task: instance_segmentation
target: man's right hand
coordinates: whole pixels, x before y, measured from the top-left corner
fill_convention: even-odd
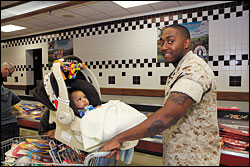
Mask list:
[[[120,153],[121,143],[116,139],[118,138],[114,138],[104,144],[100,150],[100,152],[111,151],[111,153],[110,154],[106,156],[106,158],[110,158],[111,157],[115,154],[116,154],[116,160],[119,160],[120,158]]]
[[[47,134],[50,138],[55,138],[55,130],[49,130]]]

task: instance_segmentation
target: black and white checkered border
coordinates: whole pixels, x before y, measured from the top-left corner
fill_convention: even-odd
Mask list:
[[[171,25],[176,24],[209,20],[229,19],[232,15],[236,15],[236,17],[242,17],[244,14],[244,12],[249,10],[249,1],[237,1],[235,2],[230,2],[222,4],[201,7],[183,10],[172,12],[167,12],[156,14],[149,15],[114,21],[95,24],[56,31],[40,34],[1,41],[1,47],[4,48],[20,46],[41,43],[48,42],[54,40],[60,40],[64,39],[75,38],[105,34],[114,33],[124,31],[136,30],[140,29]]]
[[[149,58],[145,58],[143,59],[138,59],[118,60],[107,60],[93,61],[85,62],[89,69],[108,69],[127,68],[156,68],[169,67],[169,63],[163,62],[157,62],[157,58],[147,59]],[[244,64],[248,64],[249,66],[249,55],[247,54],[243,54],[238,56],[234,55],[227,56],[221,55],[217,55],[209,56],[208,59],[208,64],[213,67],[211,67],[211,68],[215,67],[219,65],[219,62],[223,62],[224,66],[228,66],[232,65],[231,63],[234,62],[235,64],[233,65],[238,66],[242,66]],[[16,72],[17,71],[34,71],[34,68],[30,65],[15,65]],[[48,64],[42,64],[43,71],[44,70],[51,70],[51,66]],[[224,58],[227,57],[229,58]],[[231,60],[232,62],[230,63]]]

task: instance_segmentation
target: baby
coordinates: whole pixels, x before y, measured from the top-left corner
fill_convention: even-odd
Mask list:
[[[78,109],[78,111],[81,117],[83,117],[87,111],[93,110],[93,109],[101,107],[99,106],[93,107],[93,106],[88,104],[90,103],[87,97],[83,91],[79,90],[75,90],[71,89],[73,90],[69,90],[70,95],[71,94],[73,101]],[[45,111],[40,121],[39,127],[38,130],[38,134],[41,135],[47,135],[51,138],[54,138],[55,134],[56,125],[55,123],[51,124],[49,124],[49,119],[50,111],[49,109]]]
[[[75,104],[78,109],[78,113],[79,112],[81,117],[83,117],[85,114],[87,112],[100,107],[101,106],[94,107],[91,105],[89,105],[89,101],[87,97],[83,91],[79,90],[74,90],[71,94],[73,100]]]

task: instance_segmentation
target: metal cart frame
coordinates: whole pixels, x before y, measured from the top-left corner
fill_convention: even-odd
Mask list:
[[[14,166],[14,165],[21,166],[34,166],[32,165],[41,166],[94,166],[117,166],[118,162],[115,158],[115,156],[110,157],[109,159],[103,158],[111,152],[93,152],[88,154],[85,152],[87,155],[83,159],[81,150],[74,149],[62,143],[61,144],[55,140],[51,140],[47,135],[42,135],[44,136],[33,136],[15,137],[1,142],[1,165]],[[41,139],[49,141],[50,146],[50,150],[49,153],[53,161],[53,163],[46,163],[28,162],[22,163],[24,162],[5,162],[5,157],[4,153],[11,149],[11,145],[26,141],[26,138]]]

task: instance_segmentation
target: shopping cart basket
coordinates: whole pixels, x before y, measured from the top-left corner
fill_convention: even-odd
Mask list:
[[[1,142],[1,166],[55,166],[117,166],[118,163],[114,155],[110,158],[103,158],[111,152],[98,152],[88,153],[78,150],[72,148],[66,145],[54,140],[52,140],[46,135],[42,136],[33,136],[17,137],[9,139],[5,141]],[[41,139],[49,141],[50,145],[50,149],[49,153],[53,161],[54,162],[48,163],[41,163],[29,161],[21,162],[20,161],[10,162],[5,161],[5,157],[4,153],[11,149],[12,144],[18,144],[26,141],[26,138]]]

